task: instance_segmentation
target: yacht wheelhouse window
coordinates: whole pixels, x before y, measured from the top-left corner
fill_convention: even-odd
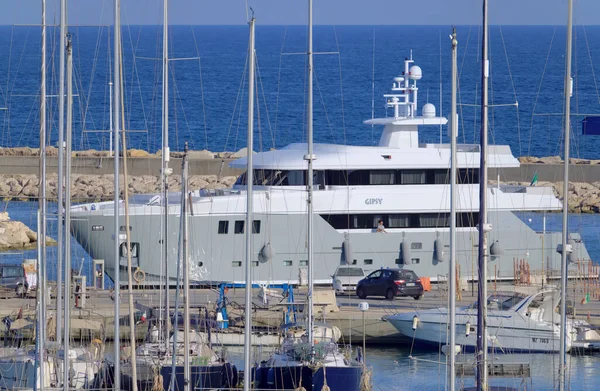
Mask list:
[[[261,225],[261,221],[259,220],[254,220],[253,223],[252,232],[253,234],[257,234],[260,233]]]
[[[242,234],[244,233],[244,229],[245,221],[243,220],[239,220],[235,221],[234,229],[234,233],[237,234]]]
[[[305,185],[304,176],[305,176],[304,171],[300,170],[291,170],[287,172],[281,184],[283,185],[292,186],[303,186]]]
[[[395,184],[395,178],[396,170],[374,170],[369,172],[369,185],[391,185]]]
[[[226,234],[228,233],[228,229],[229,221],[219,221],[218,226],[218,234]]]

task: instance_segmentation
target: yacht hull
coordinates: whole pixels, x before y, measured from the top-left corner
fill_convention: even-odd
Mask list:
[[[321,366],[313,367],[306,365],[299,366],[267,366],[256,368],[253,375],[255,389],[280,390],[295,390],[302,386],[308,391],[320,391],[325,384],[329,387],[331,391],[352,391],[361,389],[361,381],[363,373],[363,368],[359,366],[344,367],[326,366]]]
[[[353,260],[367,271],[388,267],[405,267],[424,277],[430,277],[432,281],[444,280],[447,273],[447,265],[435,251],[435,240],[448,241],[448,229],[427,229],[394,231],[390,229],[384,234],[363,230],[349,233]],[[245,249],[244,235],[234,233],[233,225],[246,219],[244,214],[215,215],[194,214],[190,219],[190,280],[206,284],[215,284],[221,282],[245,283],[243,262]],[[296,284],[306,282],[306,216],[298,214],[267,214],[255,213],[255,219],[262,222],[261,233],[253,234],[254,264],[254,283],[289,283]],[[515,260],[527,260],[533,275],[542,271],[548,275],[560,269],[560,255],[556,253],[556,247],[561,241],[560,233],[537,233],[510,211],[494,211],[490,216],[490,221],[496,228],[493,236],[503,242],[504,254],[492,257],[497,280],[515,280]],[[143,210],[131,214],[131,240],[136,249],[132,260],[134,270],[140,269],[137,285],[153,285],[164,284],[163,255],[161,248],[161,216],[157,213],[140,214]],[[114,278],[117,263],[114,252],[113,216],[100,213],[78,211],[72,223],[74,237],[94,259],[104,259],[107,274]],[[338,266],[346,262],[343,251],[344,232],[334,229],[321,215],[315,214],[314,225],[317,236],[314,246],[314,283],[319,284],[332,284],[331,278]],[[462,278],[477,279],[476,261],[477,231],[466,227],[457,233],[457,257]],[[167,242],[169,247],[167,260],[171,284],[175,285],[176,264],[179,215],[170,214],[169,219],[170,232]],[[119,265],[121,281],[127,281],[126,252],[121,255]],[[590,259],[583,242],[579,241],[577,245],[580,259]],[[265,260],[260,250],[269,242],[272,249],[272,256]],[[228,221],[229,234],[218,234],[218,228],[222,221]],[[411,251],[403,250],[403,242]]]

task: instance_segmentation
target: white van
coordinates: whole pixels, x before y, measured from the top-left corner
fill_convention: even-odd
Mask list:
[[[333,287],[336,293],[355,292],[357,283],[364,278],[365,274],[363,269],[361,267],[353,266],[339,266],[333,276]]]

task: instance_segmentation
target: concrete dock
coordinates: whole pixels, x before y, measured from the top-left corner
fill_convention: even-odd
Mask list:
[[[434,285],[432,291],[426,293],[422,300],[417,301],[412,298],[397,298],[392,301],[377,299],[361,300],[352,295],[336,296],[336,303],[339,310],[331,311],[326,307],[325,313],[318,311],[317,320],[325,320],[341,329],[344,343],[362,343],[363,333],[368,344],[392,344],[399,345],[411,343],[407,339],[399,335],[395,328],[383,319],[385,315],[417,309],[423,309],[443,307],[447,306],[447,296]],[[114,338],[114,302],[110,291],[88,289],[85,308],[71,308],[72,319],[88,320],[103,327],[103,337],[109,340]],[[269,305],[264,305],[257,297],[259,289],[253,289],[254,309],[253,313],[254,325],[275,330],[282,322],[286,306],[284,300],[270,300]],[[35,297],[27,298],[8,298],[0,299],[0,319],[9,316],[15,318],[21,310],[24,319],[35,320]],[[205,312],[202,308],[214,309],[218,296],[216,290],[204,289],[192,289],[190,297],[190,305],[194,312],[201,315]],[[600,300],[592,298],[587,304],[574,299],[576,316],[600,327]],[[231,323],[243,323],[244,311],[241,305],[244,301],[245,289],[230,289],[226,296],[230,302],[229,313]],[[133,292],[135,303],[154,308],[160,307],[159,290],[137,290]],[[121,324],[120,331],[122,339],[129,339],[128,303],[127,292],[122,290],[120,301]],[[471,291],[465,291],[456,305],[463,306],[474,302],[476,298]],[[76,327],[72,332],[73,339],[90,338],[91,331]],[[136,326],[136,334],[139,339],[145,338],[148,327],[147,323],[142,322]],[[52,296],[46,317],[53,318],[55,311],[55,300]],[[358,308],[358,304],[366,300],[370,306],[368,312],[362,313]],[[301,305],[304,300],[305,289],[295,293],[297,303]],[[175,290],[170,293],[171,310],[175,303]],[[50,322],[47,329],[51,337],[54,323]],[[0,327],[0,332],[4,332],[5,327],[3,323]],[[137,311],[136,319],[140,319],[141,311]],[[362,315],[365,317],[363,330]],[[507,285],[503,290],[509,290]]]

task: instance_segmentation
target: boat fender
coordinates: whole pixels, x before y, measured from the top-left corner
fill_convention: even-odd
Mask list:
[[[345,236],[343,244],[343,258],[345,262],[345,264],[349,265],[352,264],[353,259],[352,257],[352,253],[351,244],[349,238],[347,234],[345,234]]]
[[[567,256],[566,257],[568,262],[571,263],[577,261],[576,246],[576,242],[574,239],[570,238],[568,241],[568,245],[569,245],[571,251],[567,252]]]
[[[412,329],[415,330],[417,329],[419,323],[419,319],[418,316],[414,316],[413,319],[412,325]]]
[[[444,254],[444,244],[438,233],[438,236],[436,240],[434,246],[435,250],[436,258],[438,262],[444,262],[445,259]]]
[[[405,240],[401,243],[401,247],[402,263],[405,264],[409,264],[411,259],[411,243]]]
[[[471,325],[470,322],[467,322],[465,325],[465,335],[467,338],[470,334]]]
[[[490,255],[494,256],[498,256],[503,254],[504,252],[498,240],[495,240],[490,247]]]
[[[259,256],[259,260],[264,263],[269,261],[272,260],[273,256],[274,256],[274,252],[270,242],[264,245],[260,251]]]
[[[144,271],[138,267],[134,273],[133,277],[136,282],[136,283],[140,284],[144,282],[146,276]]]

